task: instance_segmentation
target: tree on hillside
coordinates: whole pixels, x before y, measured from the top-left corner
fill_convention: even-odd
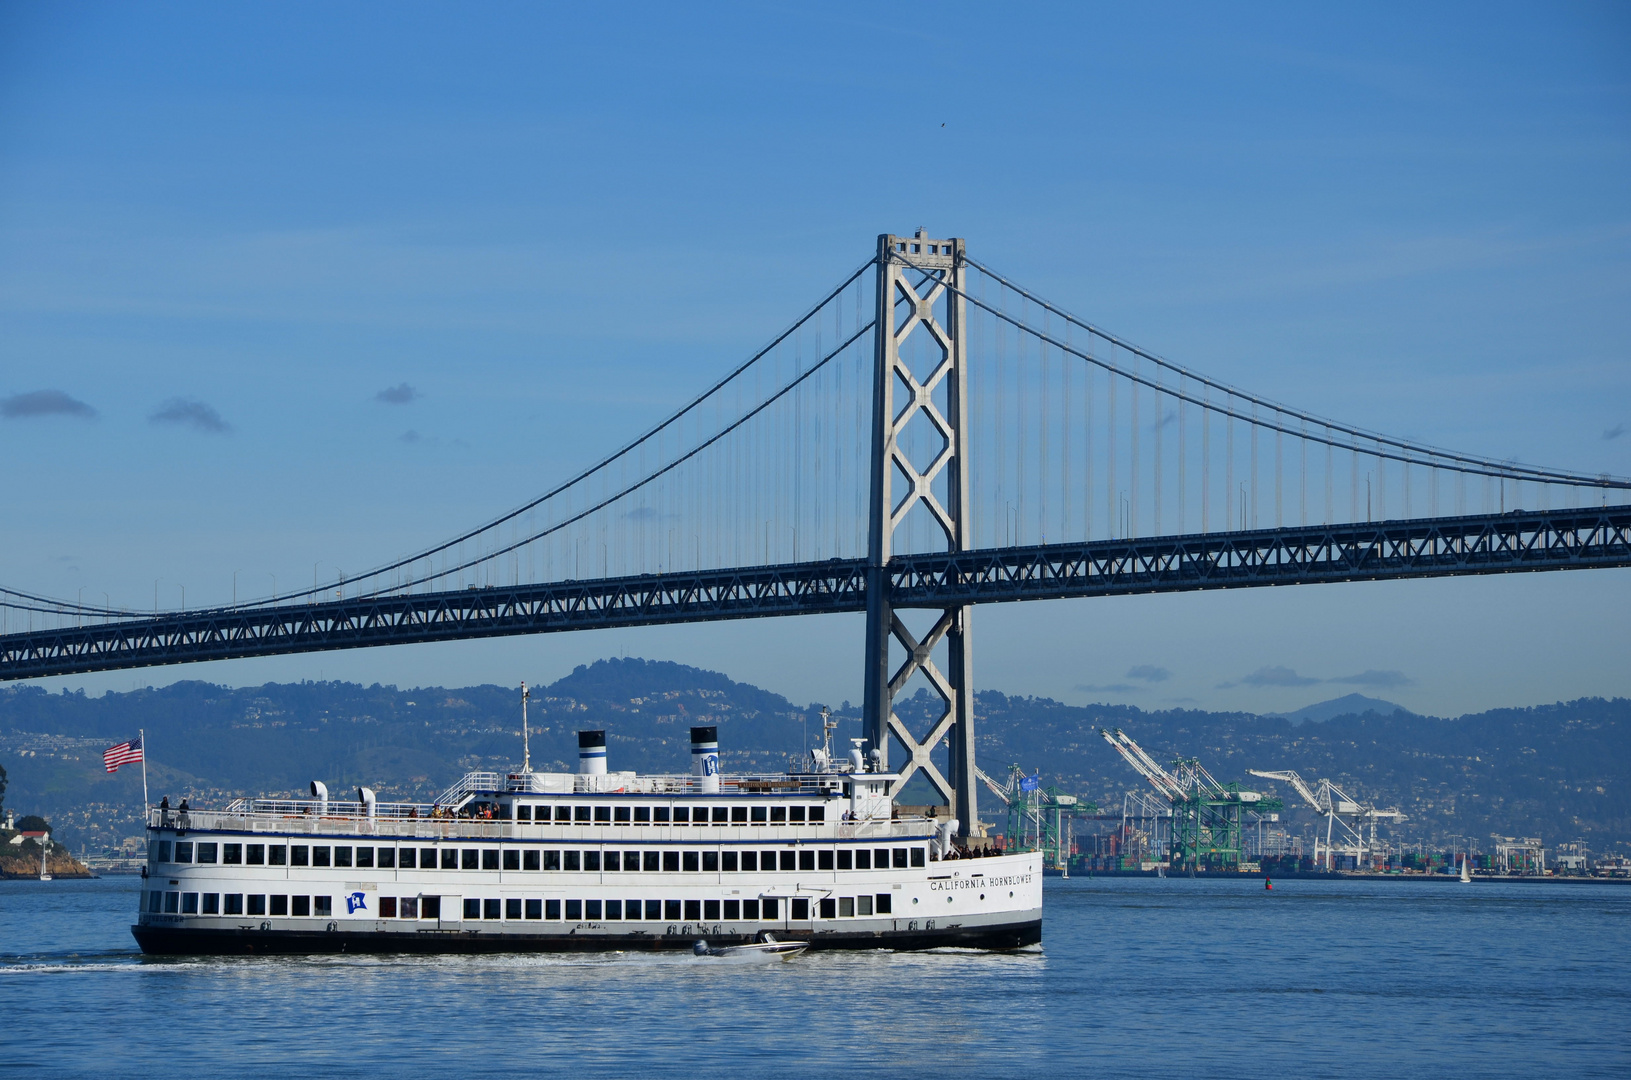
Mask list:
[[[40,831],[47,832],[52,829],[46,819],[38,815],[27,815],[17,820],[16,827],[19,832],[29,832]]]

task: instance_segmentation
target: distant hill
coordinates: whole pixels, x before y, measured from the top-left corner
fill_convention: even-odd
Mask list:
[[[520,767],[520,689],[500,686],[399,688],[334,682],[308,682],[233,689],[192,681],[95,698],[25,686],[0,687],[0,762],[11,776],[5,805],[50,817],[64,843],[108,844],[138,831],[141,767],[127,766],[111,777],[102,770],[101,752],[145,729],[151,794],[219,801],[247,794],[303,792],[311,779],[324,779],[336,792],[361,783],[376,788],[384,798],[429,799],[470,769]],[[573,771],[577,768],[576,731],[585,728],[607,728],[611,766],[649,772],[688,772],[690,724],[718,724],[728,767],[743,771],[780,771],[801,748],[809,716],[778,695],[708,672],[671,663],[616,659],[580,667],[552,685],[533,688],[530,709],[532,759],[538,770]]]
[[[1550,843],[1582,837],[1598,849],[1631,839],[1631,701],[1591,699],[1445,719],[1416,716],[1357,693],[1301,711],[1299,718],[1182,710],[1147,712],[1125,705],[1068,706],[1052,700],[984,692],[976,698],[978,756],[984,771],[999,777],[1011,762],[1116,812],[1125,793],[1144,784],[1096,734],[1097,727],[1123,727],[1159,760],[1195,755],[1221,780],[1248,779],[1246,769],[1295,769],[1310,780],[1327,775],[1353,795],[1409,814],[1403,834],[1427,840],[1442,836],[1538,835]],[[101,750],[146,728],[152,794],[215,802],[246,794],[302,791],[316,777],[337,791],[367,783],[387,798],[429,798],[472,768],[510,769],[521,761],[518,687],[412,688],[316,682],[233,689],[185,681],[168,687],[91,697],[24,686],[0,687],[0,762],[11,776],[4,803],[20,813],[43,812],[69,847],[102,847],[139,832],[140,770],[128,766],[112,777],[101,770]],[[708,671],[671,663],[618,658],[580,667],[556,683],[532,689],[533,767],[550,770],[575,770],[577,729],[607,728],[611,767],[653,772],[686,772],[689,725],[718,724],[724,765],[732,771],[778,771],[819,736],[817,709]],[[897,703],[897,713],[914,731],[927,731],[940,711],[926,691]],[[855,711],[839,709],[841,746],[860,731]],[[1282,790],[1293,825],[1311,825],[1311,815],[1294,808],[1294,793]],[[904,801],[927,801],[927,785],[913,785]],[[995,817],[992,797],[980,792],[987,819]]]
[[[1312,722],[1324,722],[1340,716],[1361,715],[1370,712],[1380,716],[1390,716],[1397,712],[1413,715],[1396,704],[1357,693],[1351,693],[1334,699],[1309,705],[1293,712],[1281,714],[1265,714],[1282,716],[1294,725]]]
[[[1548,844],[1582,838],[1599,850],[1631,839],[1631,699],[1586,699],[1531,708],[1498,710],[1450,719],[1370,712],[1297,725],[1282,717],[1180,710],[1146,712],[1127,705],[1068,706],[1051,700],[978,694],[976,742],[983,769],[994,775],[1010,762],[1041,769],[1045,780],[1115,811],[1121,809],[1123,793],[1143,783],[1096,734],[1097,727],[1123,728],[1160,762],[1195,755],[1218,779],[1250,781],[1248,786],[1284,797],[1292,825],[1311,825],[1312,818],[1289,788],[1247,776],[1246,769],[1295,770],[1309,780],[1328,776],[1352,796],[1402,810],[1410,817],[1399,832],[1422,841],[1461,835],[1486,841],[1491,834],[1541,836]],[[925,694],[896,708],[903,718],[917,705],[915,725],[921,731],[933,709]]]

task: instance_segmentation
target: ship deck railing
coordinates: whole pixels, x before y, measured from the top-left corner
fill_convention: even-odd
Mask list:
[[[738,774],[720,775],[717,792],[703,792],[700,779],[690,774],[638,774],[630,772],[583,774],[528,772],[509,773],[469,772],[434,800],[436,806],[457,808],[482,795],[507,794],[583,795],[588,794],[715,795],[760,795],[765,794],[827,796],[838,790],[852,775],[871,775],[888,779],[880,774],[856,774],[838,771],[813,773]]]
[[[297,835],[354,835],[409,839],[537,840],[544,829],[564,842],[590,843],[615,831],[622,843],[629,829],[640,830],[642,837],[670,841],[695,837],[699,842],[739,838],[782,843],[809,838],[812,826],[805,824],[713,824],[698,826],[665,823],[649,824],[533,823],[499,819],[430,816],[431,807],[425,804],[377,804],[371,817],[356,805],[329,803],[325,808],[310,800],[238,799],[223,810],[194,809],[184,812],[151,808],[147,816],[147,828],[195,832],[224,832]],[[911,816],[825,823],[823,838],[854,839],[919,836],[934,829],[934,819]]]

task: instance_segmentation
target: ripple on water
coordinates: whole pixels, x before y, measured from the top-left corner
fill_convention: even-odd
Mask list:
[[[30,1033],[0,1056],[0,1072],[101,1076],[110,1073],[281,1076],[294,1072],[480,1076],[514,1072],[645,1077],[774,1074],[790,1078],[869,1072],[911,1077],[961,1072],[1000,1077],[1074,1068],[1099,1078],[1205,1072],[1305,1073],[1316,1049],[1320,1076],[1408,1075],[1429,1060],[1477,1060],[1481,1075],[1535,1076],[1566,1060],[1573,1075],[1631,1074],[1631,1055],[1613,1035],[1631,1019],[1631,984],[1616,965],[1631,944],[1631,890],[1283,881],[1266,897],[1259,882],[1049,879],[1044,947],[1006,955],[967,951],[821,953],[746,963],[674,953],[411,957],[141,958],[128,934],[136,883],[110,881],[0,884],[0,1001],[10,1030]]]

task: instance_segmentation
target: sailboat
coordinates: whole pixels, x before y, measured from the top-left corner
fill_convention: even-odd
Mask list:
[[[1463,883],[1471,883],[1472,879],[1470,873],[1470,853],[1464,856],[1461,864],[1460,881]]]
[[[50,881],[53,879],[47,867],[47,855],[49,844],[49,832],[41,839],[41,870],[39,876],[39,881]]]

